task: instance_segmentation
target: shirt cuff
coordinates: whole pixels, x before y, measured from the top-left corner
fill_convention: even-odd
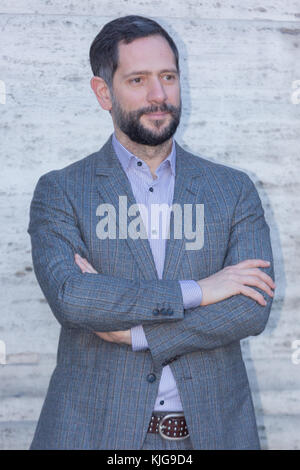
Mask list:
[[[202,290],[200,286],[196,281],[192,280],[181,280],[179,281],[182,293],[184,310],[185,309],[194,308],[200,305],[202,301]]]
[[[138,325],[138,326],[131,328],[131,333],[132,349],[133,351],[137,351],[145,349],[148,349],[148,344],[142,325]]]

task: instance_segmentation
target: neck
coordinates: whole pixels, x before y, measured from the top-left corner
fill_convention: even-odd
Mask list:
[[[129,151],[142,160],[148,165],[153,176],[154,176],[155,170],[160,166],[161,162],[165,160],[171,152],[172,148],[172,137],[160,145],[154,146],[150,146],[137,143],[131,140],[128,136],[118,129],[115,129],[115,134],[120,143]]]

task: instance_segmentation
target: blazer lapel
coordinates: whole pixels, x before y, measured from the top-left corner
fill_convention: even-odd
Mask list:
[[[118,240],[119,228],[119,196],[127,196],[127,204],[126,213],[128,207],[137,203],[132,191],[130,182],[114,150],[112,143],[112,134],[105,145],[100,149],[96,169],[96,174],[98,175],[97,188],[103,202],[112,204],[116,211],[116,234]],[[144,276],[144,278],[150,280],[154,278],[158,279],[158,276],[154,260],[148,239],[139,238],[135,240],[127,236],[126,241]]]
[[[113,148],[111,135],[106,143],[99,151],[96,167],[97,183],[97,188],[100,198],[103,202],[112,204],[116,211],[116,218],[117,240],[119,235],[119,196],[127,196],[127,204],[126,213],[129,206],[137,203],[133,194],[130,182]],[[189,158],[189,154],[175,141],[176,147],[176,170],[173,203],[180,204],[183,210],[183,204],[195,204],[195,200],[199,201],[199,191],[204,188],[205,178],[204,169],[194,166]],[[185,241],[183,230],[181,239],[174,239],[173,213],[171,213],[170,228],[170,238],[166,240],[166,251],[164,267],[162,278],[171,280],[176,278],[185,249]],[[145,279],[159,279],[151,249],[150,244],[148,239],[139,238],[135,240],[127,236],[126,241]],[[199,180],[199,176],[203,177]]]
[[[183,221],[184,204],[191,204],[194,209],[195,204],[204,202],[204,189],[206,181],[204,168],[198,166],[194,166],[193,161],[189,153],[187,152],[175,141],[176,147],[176,169],[173,204],[179,204],[182,209],[182,219]],[[171,212],[170,225],[170,238],[166,240],[166,251],[163,275],[163,279],[175,280],[179,271],[182,258],[185,252],[185,243],[190,241],[184,237],[184,227],[182,227],[182,238],[174,238],[174,216]],[[195,230],[195,218],[193,214],[193,230]]]

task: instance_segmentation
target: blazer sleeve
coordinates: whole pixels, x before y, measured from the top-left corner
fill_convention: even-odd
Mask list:
[[[143,325],[145,334],[154,362],[156,366],[167,363],[183,355],[197,351],[217,348],[250,336],[255,336],[261,333],[264,329],[268,320],[273,299],[260,289],[253,287],[263,295],[267,302],[267,306],[262,306],[252,299],[241,294],[233,296],[217,303],[185,310],[186,314],[183,321],[170,324],[161,324]],[[224,267],[235,264],[247,259],[262,259],[270,261],[270,267],[261,269],[274,278],[273,259],[269,229],[264,217],[264,213],[258,193],[252,181],[246,174],[242,173],[244,181],[240,195],[236,206],[227,253],[224,262]]]
[[[81,236],[76,214],[70,201],[58,181],[58,171],[54,170],[40,177],[36,186],[30,208],[30,219],[28,229],[31,239],[33,265],[36,278],[53,313],[60,324],[72,328],[83,328],[93,331],[112,331],[125,330],[140,324],[146,325],[151,323],[172,322],[184,319],[184,312],[182,294],[177,280],[133,280],[100,274],[82,273],[80,269],[75,262],[74,256],[76,252],[89,260],[89,254],[86,246]],[[159,309],[164,309],[162,314]]]

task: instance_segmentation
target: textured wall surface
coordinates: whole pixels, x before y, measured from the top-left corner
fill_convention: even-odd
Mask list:
[[[179,143],[194,153],[246,171],[256,184],[263,203],[273,242],[277,288],[270,319],[266,329],[260,336],[242,341],[244,357],[252,389],[262,446],[266,449],[300,449],[300,355],[295,348],[300,337],[299,308],[299,249],[300,117],[300,94],[297,90],[300,78],[300,0],[223,1],[173,0],[169,2],[128,0],[89,0],[83,1],[44,0],[2,0],[0,7],[1,56],[0,61],[0,156],[1,256],[0,260],[1,294],[0,348],[2,352],[0,370],[0,449],[26,449],[30,444],[52,372],[55,366],[59,327],[38,285],[33,272],[29,237],[27,233],[30,201],[38,178],[47,171],[61,168],[99,149],[113,130],[110,116],[99,107],[90,87],[91,73],[88,60],[88,52],[92,40],[105,23],[119,16],[139,14],[157,19],[175,39],[181,55],[183,115],[176,137]]]

